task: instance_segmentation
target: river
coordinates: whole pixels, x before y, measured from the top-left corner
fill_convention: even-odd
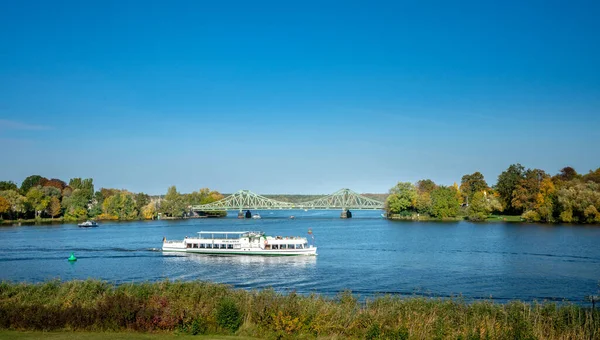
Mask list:
[[[343,290],[350,290],[363,298],[389,293],[410,296],[463,297],[467,299],[491,299],[501,302],[513,299],[528,301],[565,300],[583,304],[585,295],[598,294],[600,277],[600,226],[543,225],[504,223],[477,224],[473,223],[401,222],[382,219],[379,211],[353,211],[354,219],[339,219],[339,211],[261,211],[262,219],[236,219],[236,212],[230,212],[227,218],[166,221],[102,222],[98,228],[80,228],[75,224],[12,226],[0,227],[0,280],[36,282],[57,278],[64,280],[95,278],[117,283],[165,280],[203,280],[230,284],[243,289],[258,289],[270,287],[282,292],[317,293],[331,296]],[[169,239],[182,239],[199,231],[229,231],[260,230],[269,235],[306,236],[310,227],[319,253],[317,257],[225,257],[163,254],[160,250],[163,236]],[[71,264],[66,260],[72,251],[79,259]],[[292,213],[296,219],[288,219]]]

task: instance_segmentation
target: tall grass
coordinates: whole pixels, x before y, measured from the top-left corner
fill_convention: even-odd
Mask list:
[[[334,298],[327,298],[318,295],[302,296],[294,293],[280,294],[271,289],[256,291],[235,290],[225,285],[203,282],[165,282],[116,285],[94,280],[65,282],[53,281],[37,284],[0,282],[0,328],[23,330],[89,330],[170,331],[194,334],[235,334],[273,338],[306,338],[409,339],[600,339],[600,311],[569,304],[541,303],[528,304],[516,301],[505,304],[498,304],[487,301],[470,303],[456,300],[385,296],[361,302],[349,292],[343,292]]]

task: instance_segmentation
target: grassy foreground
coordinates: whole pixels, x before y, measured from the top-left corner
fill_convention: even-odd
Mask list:
[[[123,332],[53,332],[31,331],[6,331],[0,331],[0,340],[36,340],[40,339],[49,340],[71,340],[75,339],[82,340],[103,340],[107,339],[116,340],[202,340],[246,340],[257,339],[250,337],[229,336],[219,335],[188,335],[169,333],[155,333],[151,334],[145,333]]]
[[[85,336],[103,336],[107,334],[88,332],[122,332],[131,339],[130,332],[158,332],[157,339],[166,338],[165,332],[176,334],[216,334],[271,338],[289,338],[428,339],[600,339],[600,311],[569,304],[557,305],[553,303],[529,304],[515,301],[507,304],[496,304],[488,301],[468,303],[458,300],[445,300],[422,298],[405,298],[385,296],[359,303],[353,294],[345,292],[332,299],[314,295],[280,294],[270,289],[259,291],[234,290],[225,285],[203,282],[165,282],[115,285],[95,280],[62,282],[52,281],[40,284],[12,283],[0,282],[0,329],[27,331],[74,331]],[[18,334],[22,336],[35,333],[14,333],[5,331],[1,334]]]

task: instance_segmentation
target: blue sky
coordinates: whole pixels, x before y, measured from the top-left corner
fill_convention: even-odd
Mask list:
[[[2,146],[0,179],[21,182],[27,175],[38,174],[51,178],[94,177],[96,187],[113,187],[158,194],[175,184],[182,193],[206,187],[228,193],[246,188],[259,193],[331,193],[345,186],[359,192],[385,192],[397,182],[427,178],[448,186],[470,172],[481,171],[490,184],[513,162],[555,173],[568,164],[583,173],[600,166],[600,2],[596,1],[364,1],[214,1],[5,1],[0,4],[0,140]]]

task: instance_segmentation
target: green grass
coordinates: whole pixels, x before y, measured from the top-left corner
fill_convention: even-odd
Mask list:
[[[486,222],[523,222],[520,215],[490,215],[486,220]]]
[[[72,340],[76,339],[89,340],[109,339],[122,340],[166,340],[170,339],[185,340],[190,340],[195,339],[199,340],[206,339],[224,340],[228,339],[243,340],[258,339],[258,338],[239,336],[209,335],[186,335],[171,333],[146,333],[124,332],[51,332],[29,331],[5,331],[0,331],[0,340],[28,340],[33,339],[64,340]]]

